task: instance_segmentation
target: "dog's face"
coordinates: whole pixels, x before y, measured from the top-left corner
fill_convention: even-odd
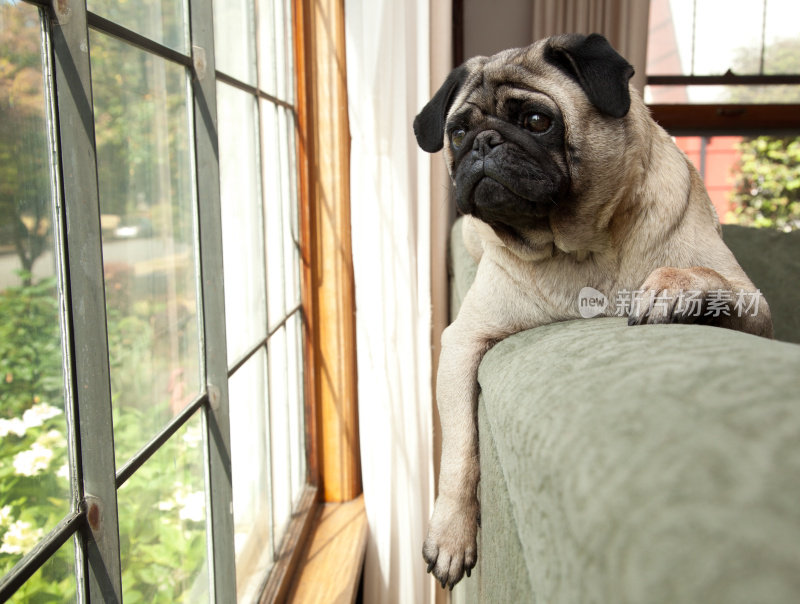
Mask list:
[[[565,35],[544,40],[527,48],[510,50],[491,57],[476,57],[455,70],[414,121],[414,129],[420,146],[430,153],[444,148],[447,164],[455,186],[455,198],[458,209],[487,223],[505,244],[529,249],[552,244],[576,250],[591,247],[591,239],[597,237],[598,216],[608,214],[597,206],[609,204],[614,195],[608,179],[625,179],[626,167],[621,165],[628,143],[625,123],[632,103],[627,84],[634,70],[601,36]]]

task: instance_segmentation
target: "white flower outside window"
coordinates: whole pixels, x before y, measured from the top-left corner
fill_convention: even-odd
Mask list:
[[[9,528],[4,535],[2,545],[0,545],[0,553],[13,554],[23,554],[33,548],[43,535],[43,528],[32,529],[31,523],[19,520],[11,524]]]
[[[24,476],[34,476],[47,468],[53,456],[53,451],[38,442],[34,442],[30,449],[21,452],[15,455],[13,462],[14,469],[16,474]]]

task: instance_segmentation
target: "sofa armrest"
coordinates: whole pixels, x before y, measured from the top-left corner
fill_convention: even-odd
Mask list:
[[[503,477],[532,592],[540,602],[800,602],[800,347],[722,329],[690,326],[648,326],[629,328],[622,319],[599,319],[550,325],[516,335],[498,344],[484,359],[479,374],[485,418],[479,437],[493,447]],[[490,515],[500,490],[481,490],[482,516]],[[483,587],[489,595],[505,577],[483,576]]]

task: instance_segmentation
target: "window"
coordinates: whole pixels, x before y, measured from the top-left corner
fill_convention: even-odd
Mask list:
[[[300,250],[291,0],[145,0],[141,2],[90,0],[84,4],[0,0],[0,315],[0,601],[223,601],[256,601],[288,533],[293,513],[314,495],[307,472]]]
[[[656,120],[677,137],[676,141],[692,160],[702,176],[721,221],[786,230],[800,229],[800,198],[798,194],[800,146],[800,40],[795,26],[797,6],[790,0],[772,0],[723,2],[716,0],[651,0],[645,97]]]
[[[647,72],[649,85],[645,92],[647,102],[653,104],[678,103],[757,103],[800,104],[800,42],[795,25],[796,5],[788,0],[739,0],[728,2],[713,0],[652,0],[651,5]]]
[[[287,529],[293,508],[303,493],[306,481],[301,336],[300,260],[295,145],[296,119],[291,52],[291,7],[288,1],[262,1],[256,6],[249,0],[214,1],[221,198],[226,317],[232,439],[234,530],[237,570],[237,591],[247,602],[259,595],[266,572],[275,558]]]

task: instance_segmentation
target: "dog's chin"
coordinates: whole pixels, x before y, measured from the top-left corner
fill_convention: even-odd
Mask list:
[[[534,228],[547,218],[553,206],[552,201],[538,201],[534,193],[527,194],[515,192],[508,186],[491,177],[483,177],[474,187],[469,195],[470,201],[468,211],[488,224],[501,226],[515,230],[522,231]]]
[[[472,193],[466,213],[478,219],[489,227],[497,242],[524,260],[536,260],[552,255],[553,247],[553,235],[550,225],[549,213],[552,207],[551,203],[536,203],[515,194],[493,179],[485,178],[477,184]]]
[[[494,179],[486,177],[478,182],[471,193],[469,206],[465,210],[491,227],[499,239],[508,246],[537,246],[542,239],[541,234],[550,233],[549,214],[552,208],[552,202],[537,202],[518,195]]]

